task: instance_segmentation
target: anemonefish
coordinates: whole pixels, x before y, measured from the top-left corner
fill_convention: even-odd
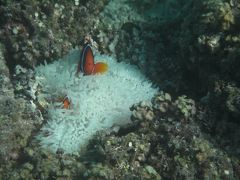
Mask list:
[[[108,70],[108,66],[107,64],[102,62],[94,63],[94,58],[93,53],[91,47],[89,43],[86,43],[83,48],[81,54],[80,59],[78,64],[77,73],[76,73],[77,75],[80,71],[84,73],[84,75],[92,75],[100,73],[100,74],[106,72]]]
[[[65,109],[69,109],[70,107],[71,102],[67,96],[65,96],[62,102],[63,102],[63,108]]]

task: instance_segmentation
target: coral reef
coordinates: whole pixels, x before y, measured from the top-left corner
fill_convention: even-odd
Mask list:
[[[111,1],[104,10],[102,14],[110,14],[111,10],[111,7],[115,7],[113,16],[104,16],[102,24],[105,26],[99,26],[99,35],[97,36],[102,44],[107,44],[108,46],[103,48],[104,51],[116,53],[117,59],[135,64],[149,77],[157,84],[161,85],[161,88],[170,92],[182,92],[180,88],[184,87],[182,77],[181,65],[179,62],[179,49],[178,42],[180,38],[178,28],[180,29],[184,16],[188,11],[188,7],[191,1],[155,1],[150,3],[145,1],[131,1],[127,1],[119,6],[118,1]],[[131,9],[130,13],[124,13],[125,11],[129,11],[129,7]]]
[[[202,111],[200,118],[200,122],[205,130],[212,135],[225,150],[232,154],[239,156],[239,137],[238,130],[240,126],[239,119],[240,117],[238,111],[239,107],[238,103],[239,89],[239,62],[238,58],[239,54],[239,44],[238,40],[239,32],[239,11],[238,7],[240,2],[234,1],[202,1],[191,3],[191,9],[185,17],[180,29],[179,47],[181,54],[181,58],[179,61],[181,62],[182,80],[184,86],[185,92],[196,99],[200,100]]]
[[[101,161],[108,165],[108,168],[112,169],[114,176],[118,179],[141,177],[145,179],[203,179],[207,178],[214,179],[233,179],[238,176],[234,172],[233,163],[225,152],[217,148],[216,144],[210,140],[208,136],[202,133],[197,123],[194,121],[196,113],[196,108],[193,100],[189,99],[184,96],[178,97],[175,101],[168,93],[161,93],[152,98],[152,103],[146,102],[141,102],[132,106],[132,120],[134,125],[131,129],[131,133],[127,133],[127,130],[120,129],[118,133],[113,133],[109,135],[103,134],[96,137],[89,145],[90,149],[99,156],[96,157],[103,157],[104,161],[100,160],[103,158],[96,158],[99,162],[97,165],[91,166],[89,171],[97,167],[102,166]],[[97,177],[102,177],[99,173]]]
[[[82,37],[85,35],[93,32],[99,20],[95,18],[100,12],[107,0],[97,1],[99,2],[80,0],[78,5],[74,5],[74,2],[64,1],[59,1],[54,3],[50,1],[40,0],[42,1],[35,1],[25,0],[20,2],[12,0],[14,1],[7,1],[2,5],[0,7],[0,22],[2,27],[0,32],[1,36],[0,40],[5,44],[8,58],[6,60],[10,70],[13,70],[15,65],[19,64],[25,67],[31,68],[44,61],[45,59],[49,61],[57,59],[66,54],[72,48],[81,44]]]
[[[156,0],[151,4],[145,1],[139,2],[133,0],[127,2],[131,6],[132,10],[127,21],[121,24],[118,24],[119,28],[105,31],[110,37],[117,37],[115,51],[118,59],[135,64],[155,83],[159,85],[164,90],[174,95],[185,94],[193,98],[198,102],[201,113],[198,116],[198,121],[201,125],[202,130],[208,133],[218,141],[219,145],[230,153],[239,156],[239,135],[238,131],[240,126],[239,119],[239,83],[239,19],[239,1],[211,0],[205,1],[175,1],[169,0],[161,2]],[[156,7],[164,10],[157,13],[153,10]],[[115,20],[105,19],[109,24]],[[117,14],[122,12],[115,11]]]
[[[240,131],[240,105],[239,38],[240,19],[239,0],[204,0],[200,1],[188,0],[155,0],[151,1],[123,0],[88,0],[60,1],[0,0],[0,132],[0,179],[240,179]],[[72,49],[82,45],[83,37],[89,33],[98,44],[98,48],[101,53],[116,55],[116,59],[135,65],[158,86],[167,93],[161,93],[153,97],[151,102],[143,101],[131,106],[132,115],[129,124],[122,126],[114,126],[108,130],[97,132],[81,155],[69,155],[59,148],[55,153],[39,148],[39,144],[34,138],[44,124],[48,123],[49,115],[45,109],[49,103],[46,99],[38,94],[42,90],[38,80],[35,75],[34,68],[45,61],[49,63],[64,56]]]
[[[239,174],[234,173],[239,169],[238,160],[230,158],[226,152],[218,148],[217,144],[210,140],[208,134],[202,133],[195,119],[197,113],[194,101],[184,96],[174,99],[170,94],[161,92],[152,98],[152,102],[143,101],[133,105],[131,108],[132,114],[132,122],[129,124],[108,132],[100,130],[90,142],[81,156],[66,155],[60,148],[55,154],[39,148],[36,143],[32,142],[30,147],[25,147],[22,152],[23,159],[16,168],[12,168],[11,172],[3,172],[4,177],[8,179],[75,179],[79,178],[88,179],[137,179],[141,177],[143,179],[168,179],[172,178],[179,179],[203,179],[207,178],[216,179],[237,179]]]
[[[194,101],[184,96],[179,97],[175,99],[170,94],[161,92],[152,98],[151,102],[143,101],[133,105],[131,108],[132,114],[132,122],[129,124],[108,132],[104,131],[100,131],[96,135],[89,143],[86,149],[80,156],[76,156],[64,154],[64,151],[58,150],[55,154],[39,148],[35,143],[31,143],[31,147],[24,148],[23,153],[25,158],[21,165],[10,173],[5,172],[5,177],[11,178],[16,177],[32,179],[50,179],[48,178],[60,179],[64,178],[69,179],[81,178],[88,179],[136,179],[140,178],[145,179],[210,179],[237,179],[239,176],[239,160],[233,159],[224,151],[219,148],[215,141],[211,140],[209,136],[201,131],[198,124],[194,119],[197,113]]]
[[[6,165],[6,167],[11,166],[17,161],[21,159],[22,148],[28,144],[29,139],[31,139],[32,133],[41,122],[41,115],[36,109],[34,103],[27,98],[23,96],[16,96],[15,92],[17,91],[17,87],[16,87],[15,83],[10,80],[10,76],[8,68],[7,68],[4,56],[5,51],[4,49],[4,45],[0,44],[0,77],[1,81],[0,98],[0,140],[1,144],[0,153],[1,164],[0,171],[2,171],[1,167]],[[29,71],[25,69],[25,72],[18,72],[23,73],[21,77],[25,76],[30,75]],[[32,83],[25,78],[24,84],[28,87],[28,83]]]

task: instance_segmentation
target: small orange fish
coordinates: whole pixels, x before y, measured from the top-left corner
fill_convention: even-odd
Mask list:
[[[84,75],[89,75],[96,74],[101,73],[99,74],[106,72],[108,70],[108,66],[107,64],[102,62],[94,63],[94,58],[93,53],[91,47],[89,43],[86,43],[83,48],[78,65],[77,73],[76,73],[77,75],[80,71],[84,73]]]
[[[69,109],[70,107],[71,102],[67,96],[63,99],[63,108],[65,109]]]

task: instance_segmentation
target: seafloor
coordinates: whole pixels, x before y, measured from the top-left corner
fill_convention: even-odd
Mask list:
[[[60,180],[71,179],[121,179],[126,180],[151,179],[191,179],[224,179],[236,180],[240,178],[240,2],[236,0],[102,0],[95,1],[91,0],[38,0],[0,0],[0,179],[9,180],[56,179]],[[99,53],[115,57],[118,61],[135,65],[160,91],[149,101],[137,101],[130,106],[131,114],[131,119],[130,123],[107,130],[97,132],[79,154],[71,155],[60,149],[54,152],[40,146],[36,137],[43,126],[49,122],[48,100],[39,98],[39,94],[43,93],[43,87],[37,83],[35,68],[44,63],[51,63],[65,55],[73,49],[81,49],[84,41],[84,37],[91,35],[97,47]],[[50,135],[47,131],[45,137]]]

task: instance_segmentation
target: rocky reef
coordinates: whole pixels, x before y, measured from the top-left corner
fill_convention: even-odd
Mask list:
[[[240,120],[239,111],[239,44],[238,40],[239,32],[239,2],[230,0],[182,1],[177,1],[170,0],[166,1],[156,1],[153,3],[130,1],[129,6],[133,9],[127,22],[121,24],[121,30],[116,32],[118,39],[116,45],[115,52],[118,58],[137,65],[152,81],[159,85],[165,91],[175,96],[185,94],[194,99],[197,104],[198,113],[195,120],[199,123],[201,130],[209,134],[213,139],[217,141],[218,145],[234,156],[239,156],[239,147],[240,141],[239,136]],[[155,11],[156,7],[159,11]]]
[[[175,99],[167,93],[161,92],[152,98],[151,102],[144,101],[133,105],[131,108],[132,114],[132,123],[108,132],[104,131],[99,132],[91,141],[81,156],[75,156],[65,155],[64,151],[58,150],[55,154],[39,148],[35,143],[31,143],[30,147],[25,147],[22,155],[25,159],[21,161],[21,167],[13,168],[11,173],[5,172],[4,176],[8,179],[16,177],[27,179],[62,179],[66,178],[73,179],[81,178],[86,179],[136,179],[140,178],[145,179],[237,179],[239,170],[239,159],[233,159],[213,141],[209,135],[202,132],[195,120],[197,112],[195,102],[185,96],[181,96]]]
[[[90,0],[60,1],[0,0],[0,151],[0,179],[157,179],[240,179],[240,131],[240,72],[239,53],[240,3],[235,0],[204,0],[200,1],[186,0],[154,0],[150,2],[146,0],[141,1],[133,0],[106,0],[96,1]],[[34,137],[48,120],[48,114],[45,99],[39,99],[37,95],[41,89],[35,78],[34,68],[45,61],[50,62],[60,58],[72,49],[81,47],[85,36],[90,34],[98,46],[99,52],[114,55],[118,60],[137,65],[140,70],[157,86],[163,90],[153,97],[151,101],[136,102],[130,109],[132,113],[130,124],[123,126],[114,126],[108,131],[98,131],[80,155],[68,155],[60,148],[54,153],[41,148]]]
[[[46,118],[47,114],[44,108],[44,102],[36,98],[37,90],[39,86],[35,80],[34,67],[44,61],[50,62],[54,59],[59,58],[68,53],[70,49],[81,44],[85,35],[93,33],[99,20],[95,18],[107,1],[92,2],[78,1],[73,2],[65,1],[59,1],[54,3],[50,1],[18,1],[10,0],[8,1],[0,1],[0,62],[1,66],[0,73],[1,80],[0,97],[1,104],[0,111],[0,127],[1,131],[0,136],[1,145],[0,152],[1,165],[0,170],[0,179],[8,179],[11,177],[3,175],[8,171],[11,172],[11,168],[17,167],[20,162],[20,166],[25,160],[24,149],[28,147],[37,132]],[[26,174],[24,169],[18,177],[13,173],[11,178],[18,179],[31,179],[32,176]],[[32,165],[25,165],[29,169]]]
[[[5,162],[17,161],[15,160],[21,159],[21,149],[26,146],[31,136],[31,134],[34,128],[41,123],[41,113],[39,113],[32,101],[28,101],[23,97],[15,95],[16,86],[7,68],[4,56],[5,51],[4,46],[0,43],[0,71],[1,75],[0,76],[1,80],[0,99],[1,103],[0,108],[0,130],[1,128],[0,139],[1,144],[0,153],[0,158],[3,166]],[[24,69],[29,76],[33,75],[33,71]],[[29,87],[28,84],[24,84],[25,87]],[[22,83],[19,80],[18,83]],[[31,84],[30,80],[28,83]]]
[[[98,157],[102,157],[97,165],[92,165],[88,171],[92,172],[91,168],[95,168],[99,166],[106,169],[106,166],[111,169],[111,174],[118,179],[128,179],[142,177],[146,179],[233,179],[238,176],[234,173],[234,168],[238,168],[230,158],[227,153],[218,148],[216,144],[211,141],[210,137],[206,134],[202,133],[199,127],[194,120],[196,115],[196,107],[194,101],[185,96],[181,96],[174,100],[169,94],[161,92],[161,93],[152,98],[151,102],[141,102],[132,106],[132,119],[133,123],[131,128],[127,127],[122,129],[117,133],[109,135],[98,136],[94,141],[89,144],[89,149],[95,150],[94,154],[98,154]],[[111,179],[109,176],[103,177],[105,179]],[[102,176],[100,173],[98,177]]]
[[[1,30],[0,32],[1,36],[0,40],[4,43],[8,55],[10,60],[6,62],[12,71],[16,64],[20,64],[25,67],[31,68],[44,61],[45,60],[50,61],[66,54],[73,48],[81,44],[81,42],[86,34],[92,34],[96,29],[99,19],[95,18],[99,13],[107,1],[103,0],[96,3],[92,1],[77,1],[77,3],[66,1],[57,1],[53,2],[44,0],[36,1],[25,0],[21,2],[15,1],[8,1],[0,2],[1,6],[0,11],[1,16],[0,20]]]

